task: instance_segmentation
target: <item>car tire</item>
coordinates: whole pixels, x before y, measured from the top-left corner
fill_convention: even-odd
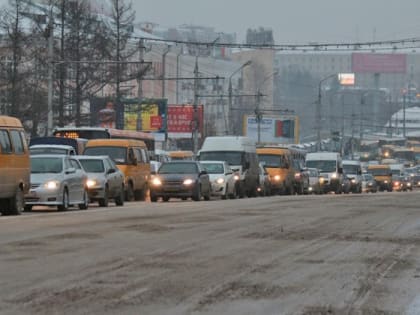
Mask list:
[[[63,197],[62,204],[58,206],[58,211],[67,211],[69,207],[69,194],[67,189],[66,187],[63,191]]]
[[[168,197],[164,196],[166,197],[162,197],[163,202],[168,202],[170,199],[170,197]]]
[[[109,189],[107,185],[104,192],[104,197],[98,200],[98,203],[100,207],[108,207],[109,201]]]
[[[78,205],[79,209],[82,210],[87,210],[89,205],[89,198],[87,190],[85,188],[83,195],[83,202]]]
[[[152,202],[157,202],[158,198],[157,196],[151,193],[150,196],[151,203]]]
[[[131,182],[127,185],[127,189],[125,193],[125,201],[133,201],[134,199],[134,194],[133,185]]]
[[[134,200],[137,201],[145,201],[147,188],[145,186],[143,189],[137,190],[134,191]]]
[[[222,201],[223,200],[226,200],[228,197],[228,191],[229,187],[230,186],[226,185],[225,190],[225,194],[221,196]]]
[[[124,204],[125,195],[124,190],[124,186],[121,186],[120,192],[119,192],[118,196],[114,197],[116,198],[114,199],[117,206],[123,206]]]
[[[24,210],[25,202],[24,198],[24,194],[21,188],[19,187],[18,187],[15,193],[14,197],[11,198],[10,207],[10,211],[12,215],[20,215]]]
[[[235,187],[234,189],[233,189],[231,194],[229,194],[229,199],[236,199],[237,197],[237,191]]]
[[[193,196],[192,197],[193,200],[196,201],[200,201],[201,199],[201,189],[200,185],[197,185],[196,191],[195,192]]]
[[[31,212],[33,207],[32,205],[25,205],[24,210],[26,212]]]

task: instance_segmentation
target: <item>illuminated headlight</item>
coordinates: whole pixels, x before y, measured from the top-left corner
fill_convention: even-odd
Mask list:
[[[275,175],[274,178],[275,181],[280,181],[281,180],[281,176],[279,175]]]
[[[356,179],[353,179],[352,178],[351,183],[355,184],[356,183]]]
[[[45,188],[50,190],[54,190],[59,188],[60,184],[58,181],[49,181],[44,184],[44,186]]]
[[[407,187],[408,185],[410,188],[411,184],[412,183],[407,183]]]
[[[386,184],[388,184],[388,181],[386,180],[383,182]]]
[[[320,179],[319,177],[319,183],[322,184],[323,184],[325,180],[322,176]]]
[[[337,177],[337,173],[333,173],[331,176],[332,179],[336,179]]]
[[[300,173],[296,173],[295,176],[296,179],[298,179],[302,176],[301,175]]]
[[[308,190],[311,191],[314,189],[311,187],[309,187]]]
[[[224,178],[219,178],[215,181],[219,184],[223,184],[224,182]]]
[[[153,186],[158,186],[162,185],[162,184],[161,180],[157,177],[154,177],[151,182]]]
[[[237,181],[240,179],[239,175],[234,175],[234,180]]]
[[[87,187],[90,188],[91,188],[97,185],[97,182],[95,180],[89,179],[88,179],[86,183]]]
[[[397,180],[395,183],[394,181],[394,186],[399,186],[400,184]]]
[[[420,186],[420,181],[416,184],[419,186]]]
[[[191,179],[187,179],[185,180],[184,180],[183,184],[188,186],[194,183],[195,182]]]

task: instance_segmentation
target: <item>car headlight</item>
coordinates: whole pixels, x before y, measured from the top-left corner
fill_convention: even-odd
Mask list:
[[[354,185],[356,183],[356,179],[352,179],[351,181]]]
[[[59,188],[60,184],[60,182],[53,180],[51,181],[49,181],[44,184],[44,187],[50,190],[54,190]]]
[[[234,180],[237,181],[241,178],[240,177],[239,175],[234,175]]]
[[[155,177],[151,180],[151,184],[154,186],[158,186],[162,185],[162,184],[161,180],[157,177]]]
[[[92,179],[88,179],[86,183],[87,187],[90,188],[91,188],[97,185],[97,182],[96,181]]]
[[[333,173],[331,176],[332,179],[336,179],[337,177],[337,173]]]
[[[215,181],[219,184],[223,184],[224,182],[224,178],[219,178]]]
[[[407,186],[411,186],[411,183],[407,183]]]
[[[322,177],[319,178],[319,183],[322,184],[324,183],[325,179]]]
[[[188,186],[189,185],[193,184],[195,182],[191,179],[185,179],[183,183],[183,184]]]
[[[387,184],[388,184],[388,180],[385,180],[384,183]]]
[[[281,176],[279,175],[275,175],[274,178],[275,181],[280,181],[281,180]]]

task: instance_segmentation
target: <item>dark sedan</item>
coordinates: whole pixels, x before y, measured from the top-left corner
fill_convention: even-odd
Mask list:
[[[152,177],[150,183],[150,197],[152,202],[156,202],[160,196],[164,202],[169,201],[170,198],[180,198],[184,200],[191,198],[196,201],[200,201],[203,196],[205,200],[210,200],[211,190],[211,186],[209,176],[200,163],[196,161],[170,161],[162,164],[157,173],[152,173]]]

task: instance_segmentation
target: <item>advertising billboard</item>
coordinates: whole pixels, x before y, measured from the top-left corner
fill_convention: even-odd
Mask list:
[[[260,121],[260,128],[258,126],[258,121],[254,115],[246,115],[244,118],[244,135],[258,141],[258,130],[260,130],[260,138],[262,143],[273,144],[290,144],[299,143],[299,121],[297,115],[277,115],[263,116]]]
[[[352,53],[352,72],[357,73],[406,73],[407,65],[407,56],[404,54],[363,53],[362,53]]]
[[[191,133],[194,129],[195,124],[194,113],[194,105],[168,105],[168,119],[167,124],[168,128],[168,132],[173,133]],[[202,133],[203,129],[203,105],[197,105],[198,127],[199,133]]]

